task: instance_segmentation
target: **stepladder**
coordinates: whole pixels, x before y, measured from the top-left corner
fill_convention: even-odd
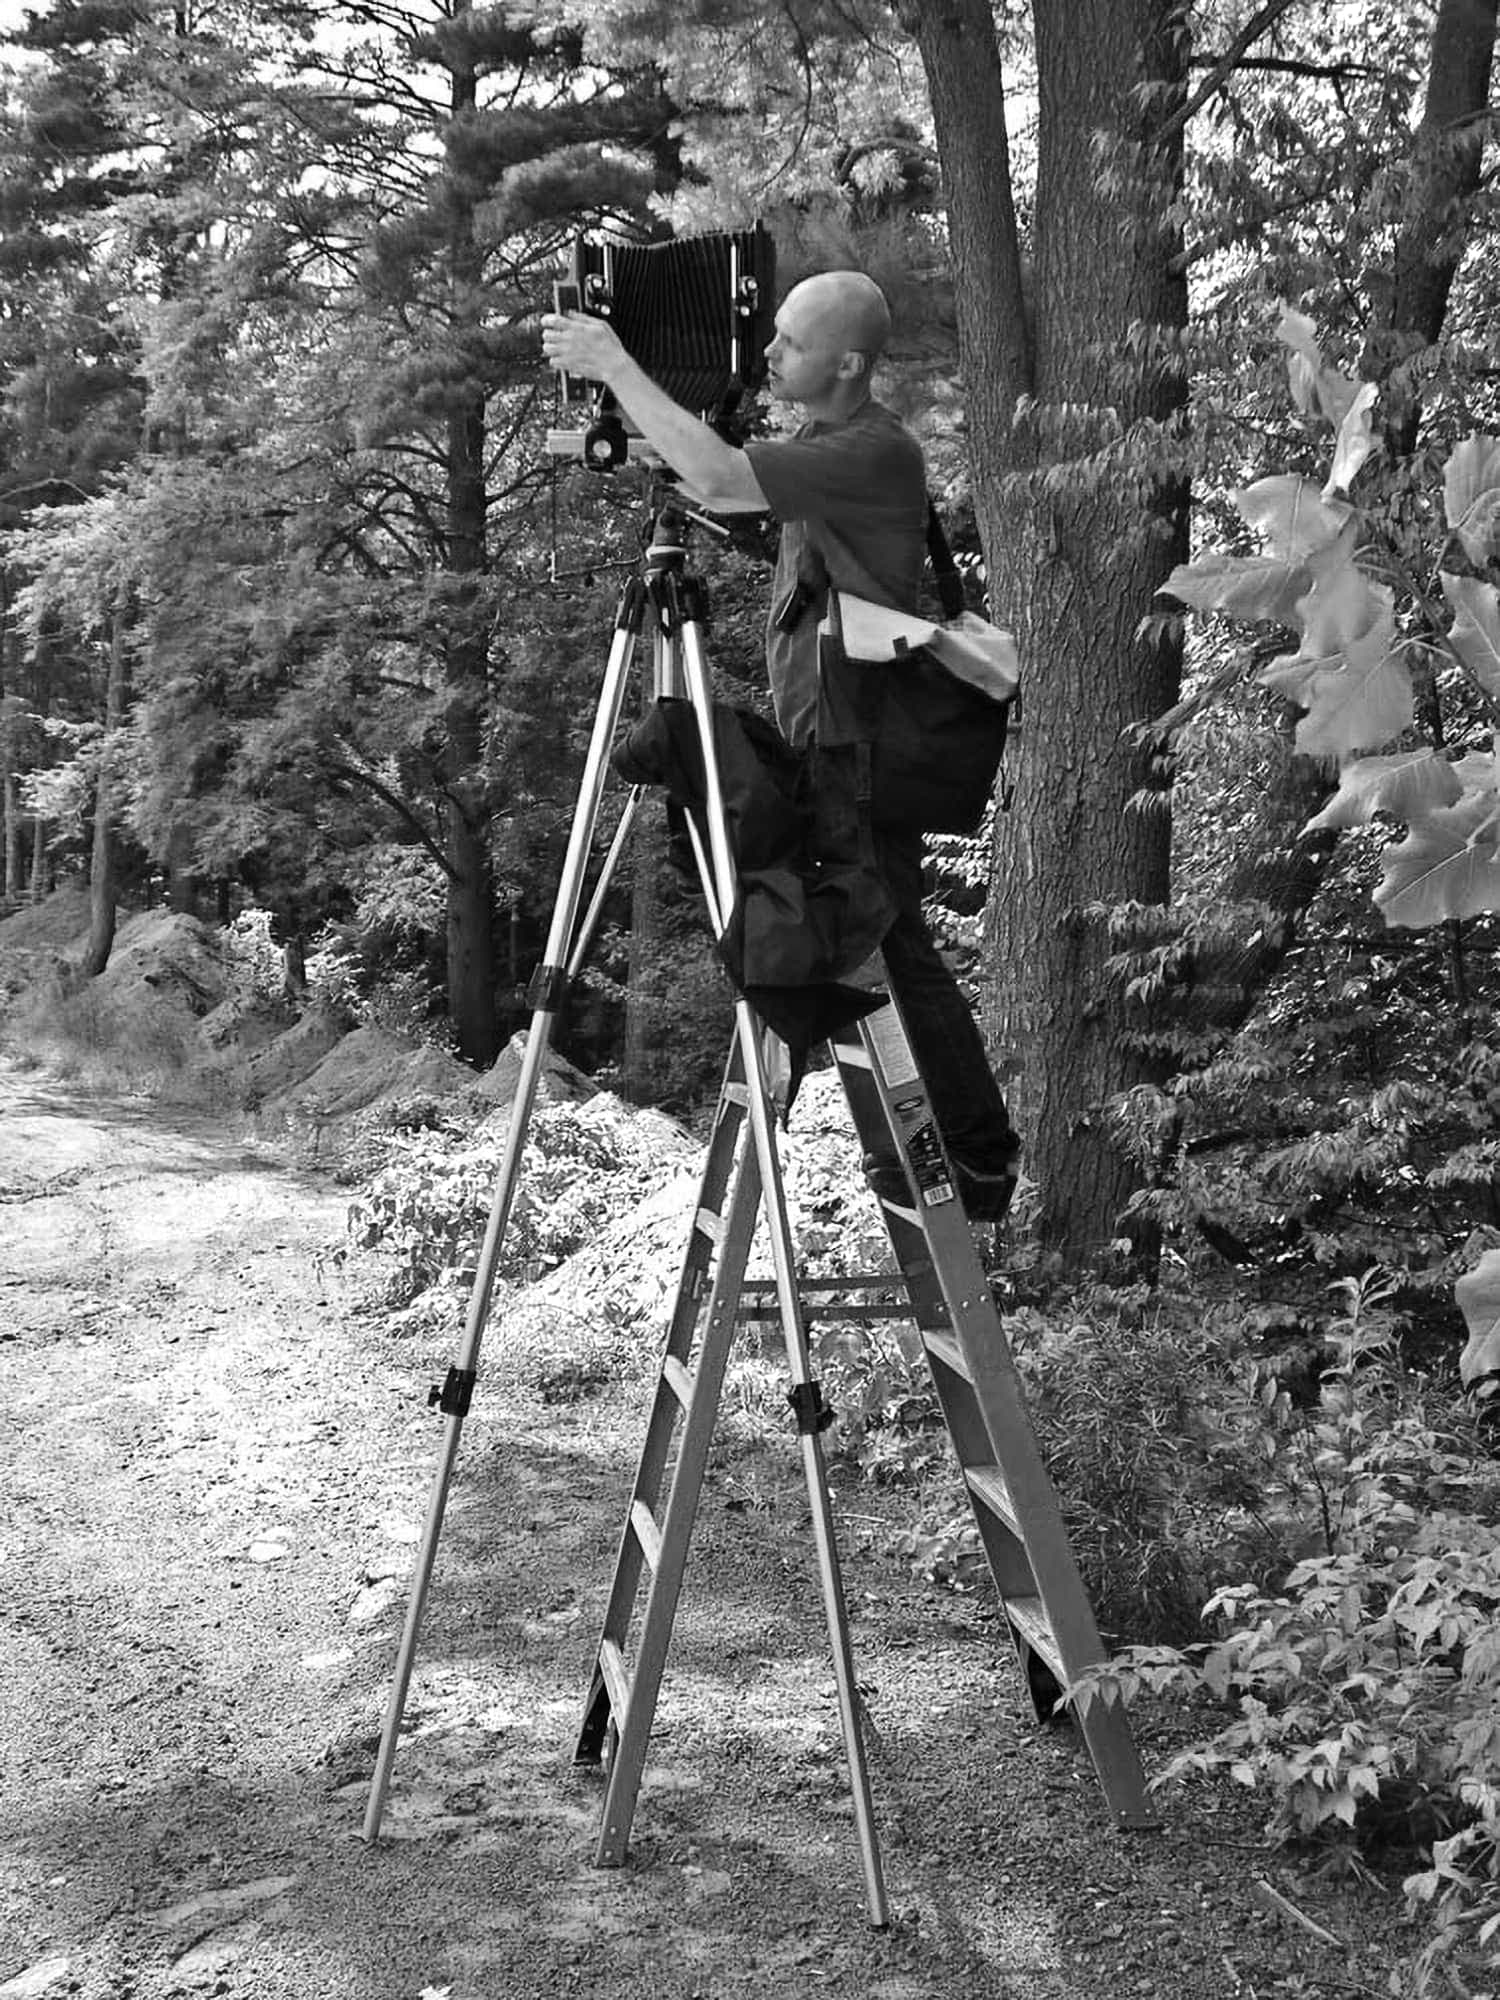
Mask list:
[[[894,1003],[886,1003],[843,1030],[829,1046],[864,1151],[899,1155],[908,1182],[906,1198],[881,1200],[896,1269],[861,1278],[798,1281],[801,1315],[901,1316],[916,1330],[1028,1694],[1038,1717],[1055,1718],[1062,1693],[1106,1657],[973,1234],[955,1189],[927,1094]],[[740,1138],[754,1082],[732,1056],[717,1113],[579,1730],[575,1759],[607,1767],[596,1861],[617,1866],[626,1855],[732,1341],[744,1317],[785,1318],[785,1301],[745,1273],[762,1190],[761,1160]],[[1159,1825],[1126,1716],[1118,1705],[1095,1698],[1073,1712],[1112,1822],[1123,1831]],[[833,1418],[808,1367],[788,1395],[800,1433],[820,1432]],[[876,1846],[862,1751],[850,1761],[856,1819],[868,1851]],[[829,1625],[847,1658],[848,1638],[840,1600]],[[895,1306],[856,1303],[861,1292],[892,1297]]]

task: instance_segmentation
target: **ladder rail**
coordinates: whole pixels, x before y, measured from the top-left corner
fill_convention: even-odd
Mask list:
[[[888,1234],[911,1296],[912,1312],[992,1577],[1038,1714],[1050,1714],[1063,1687],[1108,1659],[1073,1552],[1060,1502],[1032,1425],[1019,1374],[936,1135],[935,1120],[895,1000],[832,1045],[854,1121],[866,1149],[896,1144],[907,1173],[911,1201],[883,1203]],[[1109,1809],[1120,1828],[1143,1829],[1160,1825],[1127,1717],[1119,1705],[1093,1702],[1077,1720]]]
[[[753,1235],[759,1191],[756,1163],[747,1159],[731,1203],[722,1264],[711,1293],[695,1371],[699,1386],[682,1428],[665,1507],[658,1518],[661,1557],[651,1572],[623,1709],[602,1668],[597,1668],[574,1761],[599,1762],[606,1729],[614,1738],[594,1859],[599,1866],[620,1866],[625,1860],[697,1511],[697,1502],[715,1427],[722,1378],[732,1340],[737,1286]],[[628,1624],[641,1571],[637,1554],[628,1603],[613,1606],[601,1648],[612,1643],[624,1657]]]

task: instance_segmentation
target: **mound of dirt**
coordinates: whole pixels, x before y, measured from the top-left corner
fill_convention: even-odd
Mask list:
[[[681,1170],[528,1290],[527,1302],[579,1314],[602,1314],[616,1324],[662,1325],[676,1293],[682,1254],[702,1178],[703,1148],[665,1115],[602,1096],[597,1102],[628,1125],[631,1145],[638,1148],[644,1131],[661,1163],[678,1162]],[[789,1219],[801,1263],[811,1275],[891,1271],[893,1260],[877,1206],[857,1169],[858,1143],[836,1073],[829,1071],[810,1075],[799,1093],[788,1129],[778,1135],[778,1148]],[[749,1271],[755,1278],[772,1275],[769,1241],[762,1225],[752,1246]]]
[[[199,1039],[211,1050],[249,1055],[265,1048],[295,1025],[296,1018],[290,1004],[283,998],[271,998],[259,992],[234,990],[201,1020],[198,1027]]]
[[[90,897],[86,887],[70,884],[55,891],[40,903],[24,905],[0,920],[0,951],[63,951],[88,932],[90,921]]]
[[[471,1079],[480,1097],[504,1113],[514,1101],[528,1040],[528,1030],[520,1030],[514,1034],[492,1067],[476,1080]],[[554,1050],[548,1049],[538,1083],[537,1100],[545,1103],[580,1102],[594,1095],[596,1087],[587,1076]]]
[[[0,999],[13,999],[32,988],[66,975],[86,940],[90,923],[88,890],[71,886],[56,891],[41,903],[25,906],[0,920]]]
[[[418,1098],[443,1100],[473,1089],[474,1074],[455,1059],[434,1048],[378,1027],[359,1028],[337,1041],[312,1070],[263,1106],[292,1119],[312,1119],[321,1123],[367,1116],[378,1107]]]
[[[156,1010],[163,1003],[201,1019],[219,1006],[231,987],[233,972],[219,933],[193,917],[158,909],[132,917],[120,927],[108,964],[97,983],[116,1008]]]
[[[345,1034],[345,1024],[334,1011],[314,1005],[296,1023],[250,1059],[247,1065],[247,1094],[249,1102],[258,1107],[273,1106],[287,1092],[311,1074]]]

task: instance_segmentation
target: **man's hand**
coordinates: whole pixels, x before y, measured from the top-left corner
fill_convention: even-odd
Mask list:
[[[609,323],[586,313],[544,314],[542,321],[544,356],[553,369],[605,385],[649,444],[679,476],[687,494],[715,513],[764,511],[766,503],[745,452],[728,444],[711,426],[675,402],[638,366]]]
[[[542,318],[542,341],[545,358],[555,370],[614,387],[621,365],[629,361],[626,350],[611,325],[597,316],[576,312],[563,314],[549,313]]]

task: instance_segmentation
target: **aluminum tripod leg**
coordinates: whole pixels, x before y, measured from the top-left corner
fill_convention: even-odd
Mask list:
[[[469,1302],[459,1357],[431,1398],[447,1417],[442,1446],[432,1486],[363,1826],[365,1840],[378,1838],[452,1474],[476,1376],[479,1350],[526,1137],[558,1008],[565,997],[588,858],[595,833],[612,744],[645,611],[644,592],[636,585],[622,599],[579,793],[543,965],[533,983],[534,1010],[499,1171]],[[590,919],[600,906],[602,887],[595,895]],[[620,851],[618,839],[611,850],[611,863]]]
[[[829,1420],[814,1376],[794,1261],[759,1022],[743,1000],[736,1009],[737,1034],[749,1092],[749,1112],[792,1382],[790,1400],[797,1420],[828,1627],[871,1923],[880,1928],[889,1921],[876,1837],[854,1669],[821,1438]],[[738,893],[713,739],[712,692],[695,624],[683,625],[681,651],[704,759],[713,882],[699,857],[715,931],[722,934]]]

